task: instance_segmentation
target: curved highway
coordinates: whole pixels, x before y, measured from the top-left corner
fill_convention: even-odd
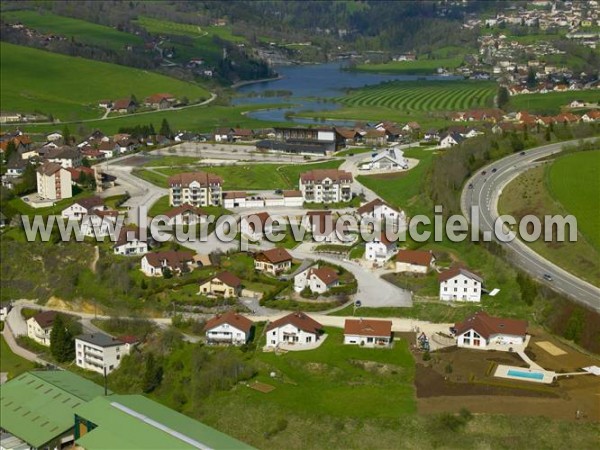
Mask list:
[[[552,144],[534,148],[520,153],[516,153],[493,163],[481,169],[467,181],[461,195],[461,210],[470,222],[470,210],[473,205],[479,207],[479,228],[482,233],[489,232],[493,233],[495,220],[498,216],[498,199],[504,188],[514,179],[531,168],[543,163],[540,159],[561,151],[563,146],[577,144],[578,140]],[[600,289],[586,281],[577,277],[544,258],[518,239],[502,244],[511,257],[513,263],[536,279],[562,294],[587,307],[600,311]],[[552,277],[551,281],[544,279],[544,274],[548,274]],[[599,138],[589,138],[584,141],[593,141]]]

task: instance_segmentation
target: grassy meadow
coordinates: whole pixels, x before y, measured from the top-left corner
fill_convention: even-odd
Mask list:
[[[342,161],[338,160],[324,162],[309,164],[293,164],[283,165],[275,163],[215,166],[186,166],[152,169],[142,169],[135,172],[135,175],[161,187],[166,187],[166,183],[169,176],[182,172],[199,170],[217,174],[224,179],[223,190],[242,190],[251,192],[253,190],[298,189],[299,174],[305,171],[315,169],[327,169],[338,168]]]
[[[87,119],[101,116],[101,112],[97,105],[98,101],[105,98],[114,99],[135,95],[140,100],[149,95],[160,92],[168,92],[177,96],[187,96],[192,102],[209,98],[209,92],[201,86],[181,81],[159,74],[132,68],[57,54],[2,42],[0,47],[1,79],[1,111],[20,112],[39,112],[52,115],[64,122],[70,120]],[[135,122],[139,123],[140,119],[134,116]]]
[[[19,375],[24,372],[31,370],[36,366],[31,362],[13,353],[12,351],[6,342],[3,336],[0,336],[0,372],[7,372],[9,379]]]
[[[574,100],[581,100],[587,102],[600,103],[600,93],[596,90],[586,90],[582,91],[551,92],[544,94],[527,94],[511,96],[510,101],[510,108],[514,110],[526,110],[532,113],[543,114],[556,114],[560,109],[565,107]]]
[[[436,73],[438,68],[443,68],[451,70],[457,68],[463,63],[463,56],[455,56],[455,57],[435,59],[419,59],[415,61],[394,61],[386,63],[376,64],[362,64],[357,66],[356,70],[360,71],[397,74],[432,74]]]
[[[75,41],[90,45],[111,49],[116,51],[123,50],[126,45],[143,45],[143,40],[138,36],[128,33],[119,31],[114,28],[68,17],[58,15],[38,10],[18,10],[16,11],[8,11],[2,13],[3,20],[9,23],[15,23],[19,22],[28,27],[43,33],[48,33],[55,34],[75,39]]]

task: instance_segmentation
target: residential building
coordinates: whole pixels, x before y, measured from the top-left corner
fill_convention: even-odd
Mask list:
[[[391,224],[397,224],[398,227],[406,225],[406,217],[404,212],[393,207],[379,198],[377,198],[363,205],[357,209],[357,214],[361,217],[369,217],[374,219],[374,221],[380,222],[384,222]]]
[[[242,288],[242,281],[235,275],[227,271],[223,271],[209,279],[200,283],[198,294],[207,295],[213,295],[222,296],[226,298],[235,297],[239,296]]]
[[[206,220],[207,214],[201,209],[189,204],[183,204],[172,209],[164,213],[164,214],[168,219],[167,225],[171,226],[180,225],[195,225],[204,223]]]
[[[440,300],[449,301],[457,301],[480,302],[482,290],[483,280],[479,276],[464,268],[460,267],[455,267],[443,272],[439,275],[440,287]]]
[[[222,178],[216,175],[204,172],[194,172],[192,173],[183,173],[175,175],[169,178],[168,182],[169,186],[169,204],[172,206],[179,206],[185,204],[189,204],[196,207],[207,206],[219,206],[222,202],[222,194],[221,187],[223,182]]]
[[[130,349],[130,345],[120,340],[102,333],[81,334],[75,338],[75,357],[76,365],[81,368],[97,372],[101,374],[109,374],[119,366],[123,357],[129,354]]]
[[[251,320],[242,315],[230,310],[223,314],[218,314],[207,321],[204,329],[207,341],[210,343],[215,343],[239,345],[247,343],[250,338],[252,328],[254,324]]]
[[[395,258],[395,273],[410,273],[425,274],[432,268],[435,261],[435,258],[432,251],[408,250],[403,249],[398,251]]]
[[[172,106],[176,102],[176,97],[171,94],[165,93],[157,93],[159,94],[154,94],[146,98],[144,104],[149,107],[156,109],[166,109]]]
[[[275,275],[285,272],[291,269],[292,257],[284,248],[272,248],[272,249],[261,251],[255,254],[254,259],[255,270],[266,272]]]
[[[102,238],[114,235],[118,218],[119,212],[115,210],[98,210],[94,209],[82,219],[80,226],[82,236]]]
[[[373,319],[346,319],[344,327],[344,344],[358,345],[364,347],[387,347],[391,345],[392,341],[392,322],[388,320],[374,320]]]
[[[258,241],[268,234],[272,233],[273,231],[271,216],[266,212],[262,212],[260,213],[252,214],[242,217],[240,223],[240,230],[241,234],[247,237],[252,241]]]
[[[191,418],[175,411],[142,395],[113,395],[101,396],[77,407],[71,417],[75,427],[75,440],[77,448],[88,450],[122,449],[126,448],[135,449],[170,450],[178,449],[251,450],[251,447],[233,438]]]
[[[9,313],[12,308],[12,305],[10,301],[3,301],[5,302],[0,302],[0,322],[4,322],[6,319]]]
[[[396,251],[396,242],[391,241],[386,237],[385,232],[382,232],[379,237],[374,238],[365,244],[365,254],[364,256],[366,260],[371,262],[376,265],[383,265],[393,256]]]
[[[295,312],[272,322],[268,324],[266,331],[266,346],[273,348],[281,346],[299,346],[315,344],[321,337],[323,330],[322,325],[304,313],[302,312]]]
[[[318,242],[333,243],[342,242],[343,236],[338,235],[331,211],[308,211],[303,222],[312,235],[313,241]]]
[[[50,337],[54,322],[58,314],[56,311],[43,311],[27,319],[27,336],[31,339],[40,344],[49,347],[51,343],[51,339]]]
[[[479,311],[474,314],[463,321],[455,325],[455,334],[458,347],[480,349],[488,349],[491,345],[496,350],[504,348],[508,350],[511,346],[524,344],[527,332],[527,321],[523,320],[511,319],[489,316],[485,311]]]
[[[112,110],[121,113],[132,113],[136,111],[137,105],[133,99],[129,98],[119,99],[114,101],[112,106]]]
[[[100,386],[67,370],[37,370],[20,374],[3,384],[0,390],[2,409],[0,416],[0,427],[2,431],[0,438],[0,446],[4,449],[20,450],[31,449],[53,449],[70,448],[75,438],[75,408],[105,394],[104,389]]]
[[[188,251],[178,251],[170,250],[168,251],[147,253],[141,260],[141,271],[147,276],[164,276],[167,269],[173,275],[179,275],[183,273],[189,272],[194,269],[194,252]]]
[[[347,202],[352,199],[352,193],[351,188],[353,180],[352,174],[343,170],[333,169],[316,169],[300,174],[299,187],[305,202],[312,203],[330,203]]]
[[[36,172],[37,184],[37,193],[42,199],[55,200],[59,200],[73,197],[72,196],[72,181],[70,172],[62,167],[60,164],[46,161],[42,165],[38,167]]]
[[[294,276],[294,289],[296,292],[300,292],[307,288],[313,293],[322,294],[326,292],[333,287],[339,286],[339,278],[336,270],[330,267],[319,267],[316,265],[307,268]]]
[[[464,140],[464,138],[461,134],[454,132],[456,133],[448,133],[442,136],[440,139],[439,147],[442,148],[449,148],[459,144]]]
[[[80,152],[78,148],[68,147],[60,147],[53,150],[48,151],[45,155],[45,159],[51,162],[60,164],[64,169],[80,167],[82,163],[82,157]]]
[[[392,147],[376,153],[372,156],[370,162],[364,163],[360,166],[361,170],[388,170],[409,169],[408,161],[404,156],[404,152],[396,147]]]
[[[142,230],[139,228],[121,228],[117,239],[113,247],[114,253],[119,255],[130,256],[137,256],[146,254],[149,248],[147,234],[146,230]]]
[[[26,168],[28,164],[28,161],[21,158],[16,154],[7,164],[7,171],[5,176],[10,177],[19,177],[24,174]]]
[[[91,196],[93,197],[88,197],[78,200],[66,208],[62,210],[61,215],[64,218],[68,220],[81,220],[85,216],[96,210],[103,211],[109,209],[105,207],[103,199],[97,196]]]

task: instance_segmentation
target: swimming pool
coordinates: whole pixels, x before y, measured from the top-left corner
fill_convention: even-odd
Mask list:
[[[544,376],[544,374],[539,372],[527,372],[516,370],[510,369],[507,371],[507,375],[515,377],[533,379],[539,380],[543,380]]]

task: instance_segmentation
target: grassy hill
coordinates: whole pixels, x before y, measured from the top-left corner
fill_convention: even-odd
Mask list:
[[[2,17],[4,21],[11,23],[21,22],[26,26],[42,33],[51,33],[73,38],[78,42],[114,50],[122,50],[126,44],[137,45],[142,45],[143,41],[139,36],[119,31],[107,26],[100,25],[85,21],[57,15],[47,12],[43,12],[31,10],[21,10],[19,11],[11,11],[3,13]]]
[[[61,55],[2,42],[0,46],[0,58],[1,74],[0,87],[2,94],[0,105],[1,111],[16,112],[39,112],[52,115],[63,121],[99,117],[101,113],[97,106],[97,101],[105,98],[114,99],[133,94],[140,99],[157,92],[168,92],[177,96],[186,96],[191,101],[209,98],[207,90],[197,85],[147,71],[111,64]]]

